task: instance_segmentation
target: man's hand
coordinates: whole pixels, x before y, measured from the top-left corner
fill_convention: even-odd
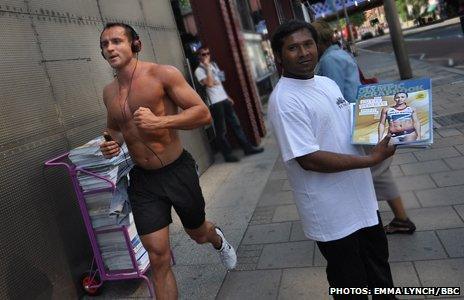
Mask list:
[[[235,104],[235,103],[233,99],[229,97],[228,100],[232,106],[233,105]]]
[[[159,129],[166,128],[166,117],[161,117],[154,115],[150,109],[145,107],[140,107],[134,112],[133,119],[135,124],[139,129],[146,130],[154,130]]]
[[[377,164],[381,162],[394,154],[396,150],[396,146],[390,143],[391,134],[389,132],[372,150],[372,151],[370,155],[372,157],[374,164]]]
[[[119,155],[120,151],[120,147],[118,143],[115,141],[105,141],[101,144],[100,145],[100,149],[105,158],[109,159],[115,156]]]

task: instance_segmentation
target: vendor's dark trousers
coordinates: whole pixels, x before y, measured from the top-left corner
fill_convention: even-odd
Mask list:
[[[393,287],[393,282],[390,267],[388,261],[388,243],[381,220],[378,214],[379,224],[371,227],[363,228],[342,239],[326,242],[317,242],[318,247],[328,263],[326,270],[329,284],[332,287]],[[341,295],[333,297],[336,299],[369,299],[366,295]],[[373,296],[373,299],[395,299],[395,297],[381,296]]]
[[[226,100],[215,104],[211,105],[210,110],[213,118],[215,129],[216,139],[215,137],[215,142],[217,146],[224,156],[228,156],[233,151],[226,137],[227,128],[226,123],[231,127],[241,147],[245,151],[251,148],[251,144],[249,142],[242,129],[238,118],[230,101]]]

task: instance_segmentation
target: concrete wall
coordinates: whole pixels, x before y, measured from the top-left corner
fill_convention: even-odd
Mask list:
[[[110,21],[123,21],[133,26],[140,35],[143,45],[141,59],[174,65],[186,74],[183,54],[169,0],[0,0],[0,156],[0,226],[2,236],[0,246],[0,299],[29,299],[44,298],[67,299],[76,298],[77,289],[76,282],[81,272],[88,269],[91,259],[89,243],[67,174],[59,170],[43,170],[44,161],[83,143],[100,134],[105,127],[105,108],[101,99],[102,87],[112,79],[112,71],[101,57],[98,39],[104,23]],[[212,157],[202,130],[181,133],[184,143],[198,161],[202,171],[210,165]]]

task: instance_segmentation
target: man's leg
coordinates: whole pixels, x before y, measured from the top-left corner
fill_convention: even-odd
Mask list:
[[[155,290],[156,299],[178,299],[178,294],[177,287],[175,278],[171,268],[171,255],[169,241],[169,227],[167,226],[152,233],[140,236],[142,244],[148,252],[152,271]]]
[[[368,283],[367,276],[360,252],[360,244],[358,238],[358,230],[357,232],[338,240],[326,242],[317,242],[317,246],[327,261],[327,265],[326,269],[327,277],[330,287],[366,287]],[[367,295],[336,295],[333,299],[368,299]]]
[[[239,161],[236,157],[231,154],[232,149],[226,137],[226,131],[227,133],[226,124],[225,109],[224,104],[227,100],[216,103],[211,106],[211,111],[213,119],[215,130],[216,135],[215,142],[217,146],[223,155],[225,160],[230,162]]]
[[[391,209],[394,214],[394,218],[384,229],[387,234],[398,233],[413,233],[416,229],[415,225],[408,217],[403,205],[399,190],[393,177],[393,174],[390,168],[391,159],[387,159],[389,160],[371,168],[373,177],[374,189],[378,200],[386,200]]]
[[[395,218],[397,218],[401,220],[407,220],[408,218],[407,214],[403,205],[401,197],[396,197],[396,198],[389,200],[387,200],[387,202],[391,209],[394,214]]]
[[[368,284],[370,288],[379,287],[393,287],[393,281],[389,263],[388,262],[389,255],[388,248],[388,243],[381,219],[379,214],[379,224],[371,227],[360,229],[359,234],[360,248],[367,275]],[[383,295],[385,296],[374,296],[373,299],[395,299],[395,297]]]
[[[246,155],[258,153],[262,152],[264,149],[262,148],[254,147],[249,141],[242,129],[240,122],[232,105],[230,101],[226,100],[224,104],[224,112],[225,118],[227,122],[231,127],[241,147]]]
[[[219,253],[222,263],[230,270],[235,268],[237,261],[236,253],[234,249],[227,241],[224,237],[222,231],[210,222],[206,221],[198,228],[194,229],[190,229],[184,228],[188,235],[199,244],[211,243],[215,249],[219,251]]]

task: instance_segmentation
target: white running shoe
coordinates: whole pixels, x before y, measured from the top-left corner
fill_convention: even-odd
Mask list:
[[[235,251],[233,247],[227,242],[221,229],[217,227],[215,229],[217,234],[221,237],[222,241],[222,244],[221,249],[218,250],[219,255],[222,262],[225,267],[229,270],[231,270],[235,268],[237,263],[237,256]]]

